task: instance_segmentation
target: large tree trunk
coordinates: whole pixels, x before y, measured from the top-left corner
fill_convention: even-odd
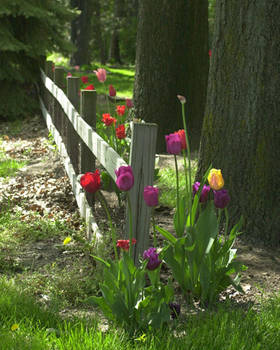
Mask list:
[[[121,64],[121,59],[119,37],[119,31],[121,24],[121,20],[124,14],[124,10],[125,4],[124,0],[114,0],[114,20],[113,31],[111,36],[110,49],[109,60]]]
[[[176,94],[187,96],[187,120],[189,127],[193,146],[195,146],[195,140],[199,140],[205,102],[209,61],[208,54],[208,0],[202,0],[191,1],[181,0],[172,1],[166,0],[141,0],[139,4],[139,14],[137,38],[136,65],[136,70],[134,92],[134,99],[137,118],[141,118],[148,122],[156,122],[159,126],[159,130],[157,150],[161,152],[166,150],[164,135],[183,127],[181,115],[181,107]]]
[[[105,65],[107,60],[106,47],[105,39],[103,38],[101,24],[101,11],[100,0],[93,0],[93,9],[92,26],[94,38],[94,44],[98,47],[99,55],[99,59],[101,63],[101,64]]]
[[[279,178],[280,160],[279,154],[280,138],[279,118],[280,108],[280,47],[279,43],[280,33],[280,0],[239,0],[233,1],[217,0],[216,7],[216,20],[210,69],[207,101],[201,141],[198,177],[202,175],[211,162],[215,168],[221,168],[224,175],[226,188],[230,191],[231,199],[231,215],[235,219],[242,213],[245,219],[245,229],[248,234],[254,233],[266,240],[279,244],[280,232],[280,214],[279,210],[280,194]]]
[[[91,18],[93,9],[92,6],[92,0],[71,0],[71,7],[81,9],[81,14],[71,22],[71,40],[77,49],[72,55],[70,61],[72,65],[77,65],[90,64],[90,55],[89,44],[91,32]]]

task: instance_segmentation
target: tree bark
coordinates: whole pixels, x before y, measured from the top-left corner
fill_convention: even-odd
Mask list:
[[[111,36],[110,49],[109,60],[121,64],[121,55],[120,50],[119,35],[119,31],[121,24],[121,20],[124,14],[124,8],[125,4],[124,0],[114,0],[114,20],[113,31]]]
[[[82,12],[79,16],[72,21],[71,26],[71,40],[75,46],[76,46],[77,50],[73,52],[72,56],[70,61],[71,65],[79,65],[90,64],[90,55],[89,44],[91,33],[91,17],[93,9],[92,6],[92,0],[71,0],[71,8],[77,8]]]
[[[103,38],[101,24],[101,11],[100,0],[93,0],[93,15],[92,22],[94,38],[94,43],[98,48],[99,53],[99,57],[101,64],[105,65],[107,60],[106,47],[105,39]]]
[[[279,179],[280,159],[279,155],[280,135],[279,121],[280,101],[280,48],[279,44],[280,32],[280,2],[276,0],[243,0],[235,1],[217,0],[216,7],[216,15],[206,108],[201,140],[199,164],[197,177],[200,178],[211,162],[213,167],[222,169],[226,188],[230,191],[231,201],[230,211],[234,221],[242,214],[245,220],[244,230],[249,234],[254,234],[275,244],[279,244],[280,232],[280,219],[279,204],[280,200]]]
[[[209,61],[208,52],[208,2],[204,0],[191,1],[181,0],[172,1],[166,0],[141,0],[139,4],[139,14],[137,39],[135,84],[134,89],[134,98],[136,117],[149,122],[156,122],[159,126],[157,152],[166,151],[164,135],[183,127],[181,113],[181,107],[176,94],[187,96],[187,121],[193,146],[199,143],[200,132],[202,123],[205,102]]]

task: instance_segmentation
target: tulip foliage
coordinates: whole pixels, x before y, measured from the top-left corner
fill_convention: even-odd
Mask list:
[[[133,332],[146,329],[148,327],[161,328],[176,317],[173,300],[174,294],[173,287],[169,284],[165,285],[160,282],[160,270],[162,262],[155,248],[152,247],[144,251],[143,258],[137,266],[135,265],[132,252],[133,246],[137,243],[133,236],[131,225],[129,231],[129,239],[124,239],[116,240],[116,231],[107,207],[99,191],[101,187],[100,173],[97,169],[94,173],[88,172],[81,177],[80,183],[86,192],[97,194],[107,213],[115,255],[115,260],[105,261],[97,256],[93,256],[95,260],[101,262],[104,266],[104,280],[100,287],[102,296],[98,297],[94,296],[88,298],[86,302],[90,304],[98,305],[108,319],[122,325],[126,330]],[[116,182],[116,186],[127,195],[130,209],[129,192],[134,184],[134,176],[131,166],[121,166],[115,172],[117,177]],[[156,205],[158,192],[153,190],[152,186],[148,186],[145,197],[150,206]],[[149,285],[146,284],[147,276],[150,281]],[[116,250],[120,249],[120,255]],[[131,218],[131,210],[129,214]]]
[[[173,276],[180,286],[187,302],[198,300],[204,305],[209,305],[216,301],[219,294],[231,285],[242,293],[240,283],[240,272],[245,268],[241,263],[234,260],[236,256],[236,249],[232,248],[236,238],[240,231],[242,223],[242,217],[228,234],[228,223],[229,219],[226,207],[230,200],[228,192],[224,187],[224,180],[220,169],[208,169],[201,183],[197,182],[191,185],[191,168],[186,169],[186,159],[185,159],[186,189],[186,195],[181,198],[177,189],[177,206],[174,218],[174,225],[176,236],[157,225],[156,229],[169,241],[168,245],[164,248],[163,259],[171,269]],[[180,140],[177,133],[166,136],[167,152],[174,155],[176,171],[178,171],[176,156],[180,153]],[[188,155],[190,160],[190,152],[184,110],[185,99],[182,103],[182,111]],[[221,218],[224,211],[226,219],[224,232],[220,233],[221,223]],[[184,158],[186,154],[182,146]],[[209,186],[205,185],[207,178]]]
[[[117,188],[127,196],[130,220],[128,239],[116,240],[116,232],[107,208],[108,217],[114,248],[115,260],[110,259],[106,261],[98,257],[93,257],[104,265],[104,279],[100,286],[102,296],[88,298],[87,302],[99,306],[107,318],[121,325],[131,332],[140,331],[150,327],[161,328],[179,316],[180,310],[180,305],[174,302],[174,290],[170,281],[165,285],[160,279],[161,267],[164,263],[169,267],[173,278],[179,285],[187,303],[191,304],[198,300],[204,306],[209,306],[216,302],[219,294],[231,285],[238,291],[243,292],[240,283],[240,273],[245,267],[235,260],[236,251],[233,247],[236,238],[240,231],[242,224],[242,218],[228,233],[228,223],[229,219],[227,209],[230,198],[227,190],[223,188],[225,183],[220,169],[208,169],[201,182],[191,183],[190,151],[184,111],[182,106],[184,130],[166,136],[167,152],[174,154],[177,184],[177,204],[174,220],[175,235],[160,227],[155,225],[153,215],[154,246],[144,251],[142,258],[135,264],[133,256],[133,246],[138,243],[133,237],[129,191],[134,186],[134,178],[133,169],[129,166],[122,166],[115,170]],[[101,187],[99,171],[93,173],[87,173],[81,177],[81,185],[88,192],[97,193]],[[176,156],[181,152],[184,156],[186,189],[184,196],[180,197],[178,189],[178,169]],[[143,191],[143,197],[146,204],[152,209],[158,205],[158,189],[153,186],[146,186]],[[166,239],[166,243],[162,250],[158,253],[156,231],[163,235]],[[225,229],[221,231],[221,221],[223,212],[226,218]],[[186,170],[187,158],[188,154],[189,166]],[[186,101],[180,99],[183,107]]]

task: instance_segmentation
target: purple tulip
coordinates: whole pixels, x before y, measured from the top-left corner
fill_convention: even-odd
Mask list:
[[[217,208],[224,209],[226,207],[230,200],[230,197],[227,190],[225,189],[224,189],[217,191],[213,191],[214,193],[214,203],[216,207]]]
[[[116,184],[121,191],[128,191],[133,187],[134,181],[134,177],[133,172],[131,166],[122,166],[117,170],[115,170],[115,173],[117,177],[116,182]]]
[[[180,136],[176,133],[172,133],[174,134],[165,135],[166,144],[167,148],[167,152],[170,154],[179,155],[181,151],[181,140]]]
[[[147,269],[151,270],[155,270],[161,263],[163,261],[158,259],[159,254],[157,253],[156,252],[156,248],[151,247],[151,248],[148,249],[144,251],[143,255],[143,259],[146,260],[148,260],[147,267]]]
[[[144,200],[147,206],[152,207],[154,207],[158,205],[158,192],[159,192],[158,188],[151,186],[146,186],[144,189]]]
[[[211,186],[204,185],[202,189],[199,201],[202,203],[205,203],[207,201],[208,197],[208,193],[209,193],[211,188],[209,187]],[[195,182],[193,185],[193,197],[198,191],[200,186],[200,182]]]

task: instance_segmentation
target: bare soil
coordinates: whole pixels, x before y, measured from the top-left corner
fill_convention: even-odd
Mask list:
[[[0,208],[7,202],[8,198],[12,202],[16,209],[21,211],[22,220],[28,220],[31,212],[36,212],[42,215],[46,215],[50,218],[57,217],[67,221],[70,225],[78,230],[82,225],[77,206],[67,177],[58,153],[48,140],[48,133],[43,118],[36,116],[25,121],[21,130],[13,136],[13,132],[6,122],[0,122],[0,135],[3,141],[0,147],[5,150],[7,157],[19,160],[27,160],[27,165],[14,176],[4,180],[0,177]],[[267,296],[280,291],[280,249],[267,247],[261,242],[256,242],[244,234],[236,243],[238,258],[249,268],[243,273],[242,284],[245,291],[244,296],[232,289],[227,290],[221,297],[222,299],[228,297],[232,298],[238,303],[253,303],[257,305],[261,296]],[[46,264],[57,262],[65,265],[70,264],[73,259],[72,253],[61,250],[61,242],[54,238],[47,240],[39,241],[31,245],[25,246],[18,255],[25,265],[32,265],[35,270]],[[156,211],[156,221],[159,225],[172,232],[173,228],[173,210],[167,207],[159,206]],[[115,220],[123,214],[117,211],[116,200],[110,193],[104,193],[109,201],[111,206],[115,208]],[[159,155],[159,166],[173,166],[173,162],[168,155]],[[101,224],[106,224],[106,220],[100,208],[97,204],[97,218]]]

